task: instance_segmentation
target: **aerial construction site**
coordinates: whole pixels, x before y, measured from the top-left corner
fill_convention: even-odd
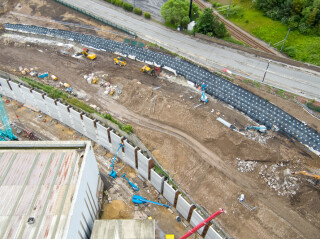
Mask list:
[[[126,221],[122,219],[154,220],[154,238],[180,238],[202,221],[216,212],[220,214],[189,237],[192,238],[318,238],[320,234],[320,186],[319,133],[320,127],[319,114],[306,110],[301,103],[306,99],[283,90],[280,96],[277,88],[231,74],[225,69],[205,67],[195,59],[185,58],[171,52],[152,40],[136,36],[130,30],[120,29],[68,6],[70,1],[34,0],[4,0],[0,12],[0,94],[14,134],[20,141],[86,141],[90,140],[104,187],[98,196],[101,207],[94,220],[120,220],[126,228]],[[259,109],[247,107],[245,100],[239,103],[226,93],[219,93],[218,87],[239,96],[249,94],[245,98],[260,104]],[[90,230],[78,238],[99,237],[92,225],[87,225]],[[9,238],[19,238],[3,229],[6,222],[1,227],[0,234]],[[105,1],[93,0],[102,8],[115,7]],[[51,227],[49,234],[41,234],[40,238],[62,238],[54,235]],[[280,115],[289,125],[272,119]],[[218,83],[212,85],[209,81],[211,74]],[[198,69],[203,79],[196,75],[194,69]],[[79,154],[78,150],[72,149],[69,153]],[[132,51],[126,54],[126,46]],[[5,127],[2,110],[1,119]],[[190,70],[190,74],[180,73]],[[149,22],[141,17],[141,21]],[[275,107],[272,111],[268,107]]]

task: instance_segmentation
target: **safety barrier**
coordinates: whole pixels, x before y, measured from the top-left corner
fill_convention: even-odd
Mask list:
[[[60,0],[54,0],[57,2],[73,9],[77,11],[93,18],[99,21],[112,27],[122,31],[134,37],[134,38],[137,37],[136,33],[132,31],[126,29],[112,22],[106,20],[102,18],[96,16],[84,10],[73,5],[72,5]]]
[[[58,100],[55,100],[49,97],[44,93],[34,90],[14,81],[0,77],[0,94],[11,98],[37,109],[53,118],[70,127],[102,146],[106,149],[114,154],[119,146],[119,143],[123,142],[124,144],[123,150],[119,151],[117,156],[123,161],[138,171],[140,175],[151,183],[160,193],[163,191],[163,196],[167,199],[169,203],[176,207],[177,211],[188,221],[194,222],[203,219],[200,215],[194,215],[193,208],[188,204],[186,199],[181,196],[179,191],[174,189],[165,181],[163,176],[161,176],[152,169],[153,165],[153,159],[147,157],[136,147],[130,144],[125,138],[120,136],[109,127],[105,127],[102,122],[91,118],[91,116],[77,110],[68,105],[66,105]],[[199,230],[199,234],[214,229],[208,226],[207,230]],[[223,237],[207,237],[206,238],[214,239]]]
[[[89,47],[120,54],[128,56],[133,59],[158,65],[161,65],[167,69],[171,69],[178,74],[182,75],[188,80],[194,83],[200,84],[205,83],[207,86],[206,92],[211,95],[229,104],[239,111],[243,112],[256,122],[264,125],[269,129],[276,125],[281,131],[294,138],[303,144],[319,152],[320,152],[320,136],[318,132],[271,103],[236,85],[204,69],[189,62],[158,52],[154,52],[150,50],[128,45],[127,44],[89,35],[73,32],[55,29],[51,29],[29,25],[13,24],[4,24],[7,30],[24,32],[49,36],[72,40],[80,43]]]

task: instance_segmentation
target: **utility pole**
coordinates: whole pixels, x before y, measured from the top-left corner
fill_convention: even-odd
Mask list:
[[[135,0],[134,0],[134,4],[133,6],[135,9]]]
[[[286,38],[285,38],[282,46],[280,52],[281,52],[283,48],[287,38],[290,32],[291,28],[290,27],[287,33]]]
[[[230,0],[229,6],[227,14],[227,19],[229,17],[229,13],[231,5],[231,1],[233,0]]]
[[[270,63],[270,61],[269,59],[267,66],[263,77],[262,82],[264,82],[265,77]]]
[[[190,23],[192,20],[191,14],[192,10],[192,6],[193,0],[190,0],[189,14]]]

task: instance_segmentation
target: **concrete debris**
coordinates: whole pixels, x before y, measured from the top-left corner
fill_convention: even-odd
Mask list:
[[[242,160],[239,158],[235,159],[237,160],[237,165],[238,171],[243,172],[250,172],[254,171],[254,170],[257,166],[257,162],[255,161],[248,161]]]
[[[269,139],[273,137],[273,135],[271,134],[265,133],[267,134],[262,135],[260,132],[256,131],[246,131],[245,134],[248,138],[255,141],[260,143],[261,144],[266,145],[268,140]]]
[[[272,165],[268,167],[267,165],[262,166],[259,173],[260,175],[272,190],[275,190],[279,196],[283,196],[294,195],[296,194],[298,189],[299,189],[299,185],[302,181],[300,179],[290,174],[283,175],[285,165],[282,163],[278,163]]]

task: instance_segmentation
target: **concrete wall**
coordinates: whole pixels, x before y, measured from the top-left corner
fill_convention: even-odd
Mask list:
[[[163,191],[164,177],[162,177],[156,173],[152,168],[150,172],[150,176],[151,180],[150,178],[151,183],[159,193],[162,193]]]
[[[175,197],[177,190],[173,189],[174,188],[165,181],[164,184],[163,191],[163,195],[167,200],[170,204],[174,205]]]
[[[195,209],[192,213],[192,215],[190,221],[191,226],[194,227],[203,221],[204,221],[204,219]],[[200,235],[203,233],[204,227],[203,227],[197,231]]]
[[[183,195],[179,195],[178,197],[177,204],[176,208],[177,210],[182,216],[183,217],[187,220],[188,218],[189,212],[191,208],[192,205],[187,202],[182,196]]]
[[[224,239],[211,227],[210,226],[204,238],[205,239]]]
[[[71,209],[69,213],[72,216],[66,227],[68,230],[64,232],[63,239],[79,238],[80,233],[85,239],[85,232],[90,236],[93,226],[94,220],[98,218],[99,209],[98,198],[99,193],[98,190],[100,190],[98,186],[99,184],[99,172],[96,161],[91,144],[89,143],[86,148],[86,152],[84,156],[84,160],[82,163],[79,175],[80,179],[77,184],[74,195],[76,196],[76,200],[72,202]],[[86,231],[83,230],[82,225]]]
[[[43,94],[12,81],[8,81],[0,76],[0,93],[5,96],[15,99],[21,103],[26,104],[38,109],[42,112],[61,122],[106,148],[114,154],[118,148],[122,138],[109,128],[104,126],[99,122],[95,122],[83,113],[77,111],[71,107],[66,105]],[[138,148],[132,145],[125,139],[124,141],[124,148],[119,151],[118,157],[133,168],[137,169],[139,174],[151,183],[164,197],[171,205],[174,205],[176,195],[178,191],[174,189],[166,182],[164,182],[164,178],[156,173],[151,167],[154,161],[142,154]],[[78,188],[81,200],[76,202],[76,208],[81,208],[75,215],[70,223],[70,228],[68,238],[78,238],[70,232],[79,226],[80,221],[83,220],[81,213],[85,214],[85,219],[90,214],[96,213],[89,209],[84,210],[84,201],[88,200],[89,190],[87,184],[96,186],[90,186],[93,196],[97,195],[97,181],[98,169],[93,167],[92,169],[84,172],[83,175],[87,175],[82,183],[85,185]],[[186,219],[187,219],[191,205],[180,195],[177,202],[177,211]],[[221,238],[213,229],[209,229],[205,239],[212,238],[216,239]],[[191,225],[196,225],[200,219],[198,213],[193,212],[191,219]],[[93,163],[89,160],[95,160],[93,155],[90,152],[88,164]],[[89,220],[87,221],[89,228],[92,228],[92,224]],[[86,226],[86,221],[81,223]],[[96,205],[99,205],[96,200]]]

